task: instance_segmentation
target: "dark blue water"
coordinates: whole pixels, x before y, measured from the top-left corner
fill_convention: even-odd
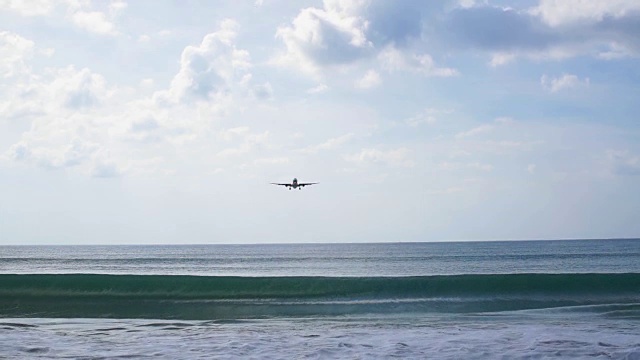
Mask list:
[[[411,276],[470,274],[549,273],[605,273],[640,272],[640,240],[572,240],[567,241],[460,242],[442,243],[333,244],[239,245],[110,246],[0,246],[0,273],[71,273],[189,275],[233,276]]]

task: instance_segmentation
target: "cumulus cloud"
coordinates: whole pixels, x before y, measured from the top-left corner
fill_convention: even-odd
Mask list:
[[[23,118],[29,118],[35,116],[49,116],[55,119],[58,116],[67,116],[70,111],[86,111],[93,107],[99,106],[110,99],[116,90],[108,87],[103,76],[85,68],[79,70],[72,66],[67,67],[47,69],[43,74],[26,76],[18,80],[11,85],[11,90],[0,101],[0,116],[10,119]]]
[[[126,9],[128,5],[125,1],[119,0],[112,0],[110,4],[109,5],[109,9],[110,13],[115,14],[119,13]]]
[[[0,55],[0,77],[8,78],[9,77],[24,73],[27,69],[27,61],[33,56],[34,50],[34,42],[16,34],[6,31],[0,31]]]
[[[355,86],[358,88],[363,89],[368,89],[376,87],[380,85],[382,81],[381,80],[379,75],[376,71],[372,70],[369,70],[362,78],[357,81],[356,82]]]
[[[200,99],[198,91],[206,84],[207,72],[216,73],[222,81],[219,91],[230,91],[235,85],[244,87],[238,94],[251,95],[250,90],[255,90],[254,96],[267,96],[271,91],[269,82],[253,87],[245,70],[248,66],[244,52],[235,49],[232,42],[234,34],[229,30],[228,23],[200,46],[186,47],[183,57],[182,67],[171,87],[163,92],[166,98],[176,94],[176,102],[169,107],[150,98],[132,96],[134,89],[109,85],[104,76],[89,69],[70,66],[59,68],[46,68],[39,73],[14,79],[10,90],[0,102],[0,117],[7,119],[22,117],[30,126],[11,147],[3,149],[5,159],[47,169],[65,169],[96,177],[112,177],[127,173],[133,168],[135,172],[145,172],[141,167],[162,167],[162,163],[146,161],[159,147],[187,147],[201,136],[212,133],[211,124],[218,111],[228,105],[226,96],[218,102],[209,99],[206,103],[179,102],[183,99]],[[1,45],[14,50],[0,61],[5,76],[22,67],[28,70],[30,54],[37,50],[29,40],[3,33]],[[227,154],[242,154],[266,144],[268,133],[240,132],[227,149]],[[222,144],[216,147],[213,153],[223,148]],[[200,58],[205,63],[197,63]]]
[[[90,32],[102,35],[116,35],[118,34],[113,23],[109,21],[104,13],[96,11],[77,11],[70,16],[75,25]]]
[[[527,58],[539,60],[555,60],[584,55],[603,58],[604,59],[625,56],[637,56],[640,52],[640,42],[637,35],[639,30],[637,25],[640,18],[640,6],[637,1],[618,0],[609,2],[601,1],[584,1],[580,0],[556,1],[540,1],[539,6],[524,9],[502,8],[488,5],[467,7],[460,7],[448,13],[444,22],[450,43],[462,48],[474,48],[488,52],[491,58],[490,63],[493,67],[503,65],[519,58]]]
[[[103,76],[92,72],[86,68],[76,71],[72,65],[67,68],[60,70],[56,80],[51,84],[54,92],[63,96],[63,104],[69,108],[76,109],[96,105],[103,99],[108,96],[108,91],[106,87],[106,82]]]
[[[640,2],[633,0],[615,0],[599,1],[577,0],[541,0],[538,6],[531,9],[531,13],[540,17],[544,22],[553,27],[573,24],[581,22],[589,22],[593,23],[602,21],[606,16],[615,19],[624,17],[630,14],[636,13],[636,16],[640,11]]]
[[[581,81],[578,76],[571,74],[564,74],[557,78],[553,78],[546,75],[542,76],[540,81],[542,86],[549,91],[553,93],[566,89],[576,88],[582,86],[589,86],[590,81],[588,77]]]
[[[107,87],[106,81],[102,75],[94,72],[87,68],[78,70],[73,66],[68,66],[64,68],[49,70],[50,81],[47,83],[41,83],[34,85],[34,91],[39,93],[40,97],[44,97],[48,100],[45,104],[50,111],[51,106],[65,107],[69,109],[76,110],[93,106],[98,105],[104,101],[112,94],[114,90]]]
[[[109,14],[99,11],[91,10],[91,3],[87,1],[67,0],[35,0],[29,1],[7,0],[0,0],[0,11],[5,10],[11,11],[19,15],[32,17],[39,16],[58,16],[66,18],[69,22],[79,28],[96,34],[113,36],[119,34],[112,19],[128,5],[123,1],[113,1],[108,5]]]
[[[326,92],[329,88],[326,84],[319,84],[319,85],[314,87],[307,90],[307,93],[312,94],[318,94]]]
[[[222,22],[218,31],[205,36],[200,45],[196,46],[187,46],[182,53],[179,72],[172,80],[169,98],[176,101],[195,99],[196,100],[208,100],[217,95],[223,95],[231,91],[231,88],[240,83],[247,74],[251,66],[249,53],[245,50],[235,48],[235,41],[238,25],[235,21],[228,19]]]
[[[83,125],[77,122],[77,118],[71,119],[56,119],[46,124],[43,120],[35,125],[36,129],[24,134],[22,140],[9,149],[9,156],[15,160],[29,163],[46,168],[55,169],[74,167],[87,163],[100,148],[98,144],[82,137]]]
[[[427,54],[412,54],[405,51],[401,51],[393,47],[388,47],[378,55],[378,57],[383,67],[384,68],[389,71],[408,71],[417,73],[428,76],[434,76],[447,77],[459,75],[458,71],[452,68],[440,67],[437,66],[431,56]]]
[[[289,26],[280,27],[275,35],[284,42],[286,53],[278,58],[276,63],[284,65],[293,65],[313,75],[318,75],[321,70],[335,66],[349,65],[363,59],[377,58],[385,64],[387,69],[399,69],[415,71],[426,75],[445,76],[456,75],[456,70],[436,67],[430,54],[418,54],[409,46],[410,40],[419,39],[422,31],[422,15],[426,10],[439,5],[417,1],[383,2],[332,0],[324,0],[322,8],[311,8],[303,9]]]
[[[286,47],[286,53],[277,61],[282,64],[294,64],[304,70],[313,73],[321,66],[345,64],[362,57],[371,51],[373,45],[367,39],[365,33],[368,23],[360,14],[360,10],[367,4],[363,1],[350,1],[326,0],[322,9],[314,8],[303,9],[293,21],[291,26],[280,27],[275,35],[283,41]]]
[[[30,1],[10,0],[0,0],[0,10],[5,9],[19,14],[23,16],[41,16],[49,14],[54,8],[56,4],[54,0],[34,0]]]

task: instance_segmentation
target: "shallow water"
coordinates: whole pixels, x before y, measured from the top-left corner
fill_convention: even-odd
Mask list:
[[[637,320],[600,318],[588,320],[573,315],[561,316],[511,313],[507,315],[486,315],[439,317],[354,317],[303,319],[284,318],[242,321],[164,321],[142,320],[74,319],[59,320],[45,319],[4,319],[0,327],[0,348],[3,356],[10,358],[133,358],[190,359],[226,358],[243,359],[327,358],[358,359],[412,358],[470,359],[497,358],[624,358],[631,359],[640,357],[640,333]]]

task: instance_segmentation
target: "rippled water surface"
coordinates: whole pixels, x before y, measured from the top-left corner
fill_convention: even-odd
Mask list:
[[[13,359],[55,358],[260,359],[364,359],[393,358],[422,359],[551,358],[640,359],[640,240],[631,240],[454,243],[195,246],[0,246],[0,358]]]

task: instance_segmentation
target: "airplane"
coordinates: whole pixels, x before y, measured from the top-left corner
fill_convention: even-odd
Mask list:
[[[287,187],[289,190],[298,188],[299,190],[303,187],[309,185],[318,184],[317,182],[311,183],[298,183],[298,182],[297,178],[294,178],[292,182],[293,183],[271,183],[271,184],[283,186]]]

